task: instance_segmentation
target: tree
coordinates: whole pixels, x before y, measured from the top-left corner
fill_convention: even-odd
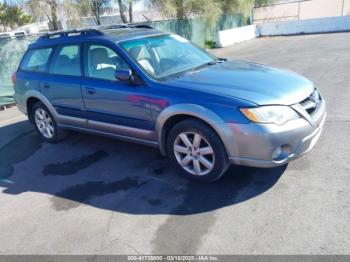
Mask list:
[[[31,20],[31,16],[25,15],[23,11],[20,7],[16,6],[9,6],[6,11],[8,19],[9,26],[12,28],[15,26],[21,26],[30,22]]]
[[[183,19],[187,19],[192,16],[200,16],[204,18],[209,25],[213,25],[221,15],[240,14],[244,17],[249,17],[251,12],[252,8],[257,5],[261,5],[269,3],[276,1],[277,0],[151,0],[151,3],[159,8],[160,12],[166,17],[170,18]]]
[[[80,8],[80,4],[84,1],[79,1],[79,3],[78,3],[73,0],[63,0],[61,6],[63,13],[62,15],[69,21],[69,26],[73,26],[74,28],[78,27],[82,25],[81,16],[85,16],[89,14],[89,12],[87,11],[82,11]],[[85,9],[87,8],[85,7],[84,7]]]
[[[52,24],[53,29],[54,31],[58,30],[58,26],[57,7],[57,0],[28,0],[24,3],[29,9],[33,17],[35,17],[37,21],[41,21],[44,18],[49,20]]]
[[[52,29],[55,31],[59,29],[59,26],[57,12],[57,0],[28,0],[24,3],[30,11],[31,15],[36,18],[34,19],[37,21],[49,20],[52,26]]]
[[[91,7],[90,0],[71,0],[72,2],[72,6],[76,9],[77,9],[80,16],[86,16],[91,15]]]
[[[133,21],[133,0],[128,0],[129,8],[129,23],[132,23]]]
[[[180,20],[187,19],[194,15],[201,15],[204,17],[212,19],[210,17],[216,18],[221,14],[222,10],[221,1],[217,0],[151,0],[152,6],[157,6],[162,14],[166,17],[180,19]]]
[[[23,9],[13,4],[9,5],[6,1],[5,3],[0,3],[0,23],[2,24],[4,31],[6,31],[6,27],[10,27],[12,29],[16,26],[21,26],[30,22],[32,18],[28,15],[24,14],[24,13]]]
[[[50,16],[51,10],[51,8],[50,7],[46,1],[38,0],[27,0],[25,3],[26,7],[29,9],[30,13],[35,20],[36,21],[49,20],[51,21],[52,20]]]
[[[254,7],[259,6],[263,6],[274,2],[277,0],[222,0],[223,8],[223,14],[226,15],[232,14],[239,13],[245,18],[247,18],[251,16],[251,12],[253,8]]]
[[[74,0],[75,4],[75,6],[79,11],[80,15],[87,16],[85,15],[90,15],[94,17],[95,22],[97,25],[101,25],[101,21],[100,18],[103,11],[106,7],[110,4],[111,0]]]
[[[266,5],[271,4],[277,1],[275,0],[255,0],[254,3],[254,7],[261,7]]]
[[[2,24],[4,32],[5,30],[6,32],[6,23],[7,25],[6,16],[6,8],[5,4],[1,3],[0,4],[0,23]]]
[[[108,4],[109,4],[110,0],[90,0],[90,6],[91,14],[94,16],[96,24],[98,25],[102,25],[101,24],[100,18],[102,9]]]
[[[118,0],[118,5],[119,9],[120,17],[123,23],[132,23],[133,21],[133,0],[129,0],[125,1],[121,0]],[[125,10],[128,9],[128,19],[127,16],[125,14]]]
[[[57,4],[56,0],[45,0],[48,5],[50,6],[51,14],[51,20],[50,20],[53,26],[53,30],[56,31],[59,29],[58,26],[57,8]]]
[[[119,9],[120,17],[123,23],[127,23],[128,22],[126,16],[124,12],[125,10],[125,5],[124,5],[122,0],[118,0],[118,5]]]

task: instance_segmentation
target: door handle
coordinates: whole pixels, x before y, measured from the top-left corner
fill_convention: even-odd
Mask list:
[[[50,85],[46,83],[45,84],[44,82],[43,87],[47,89],[50,88]]]
[[[96,89],[94,88],[87,87],[86,89],[87,89],[88,94],[92,95],[96,93]]]

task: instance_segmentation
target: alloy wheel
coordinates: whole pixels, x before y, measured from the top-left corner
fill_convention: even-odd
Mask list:
[[[173,148],[175,156],[180,166],[192,175],[201,176],[207,175],[214,168],[215,160],[215,155],[212,147],[206,139],[199,134],[194,132],[184,132],[179,134],[176,138],[174,142],[174,148]]]
[[[35,122],[38,129],[41,134],[46,138],[50,139],[54,137],[54,135],[55,131],[53,122],[50,116],[44,109],[40,108],[39,108],[35,110]]]

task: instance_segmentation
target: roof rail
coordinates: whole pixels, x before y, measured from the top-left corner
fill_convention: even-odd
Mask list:
[[[119,24],[115,25],[104,25],[95,27],[96,30],[108,30],[117,29],[124,28],[128,28],[130,27],[126,24]]]
[[[153,29],[153,27],[149,25],[145,24],[129,24],[129,27],[136,28],[142,28],[149,29]]]
[[[52,39],[65,36],[84,35],[100,35],[104,34],[100,31],[96,29],[81,29],[83,30],[78,30],[60,31],[52,33],[48,33],[44,35],[41,36],[40,39]]]
[[[101,30],[109,30],[125,28],[139,28],[152,29],[154,28],[150,26],[145,24],[138,24],[134,23],[136,24],[120,24],[114,25],[100,26],[96,27],[96,29]]]
[[[152,29],[154,28],[150,26],[145,24],[116,24],[118,25],[99,26],[94,28],[75,30],[61,31],[50,33],[45,34],[39,37],[39,39],[54,39],[60,37],[68,36],[83,35],[95,35],[93,36],[99,35],[103,35],[103,32],[100,30],[110,30],[124,28],[139,28]]]

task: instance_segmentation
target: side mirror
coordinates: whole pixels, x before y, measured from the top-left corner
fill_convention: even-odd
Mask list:
[[[115,72],[115,78],[123,82],[130,82],[128,81],[132,80],[132,71],[129,69],[117,69]]]

